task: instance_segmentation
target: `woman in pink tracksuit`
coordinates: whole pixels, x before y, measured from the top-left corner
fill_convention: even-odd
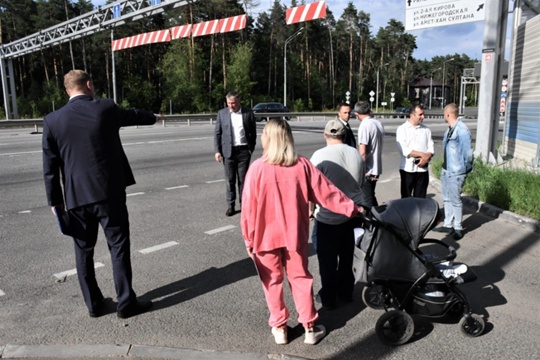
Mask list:
[[[289,313],[284,300],[283,291],[285,272],[288,279],[300,322],[306,330],[304,342],[308,344],[315,344],[327,334],[324,326],[314,324],[318,316],[313,300],[312,277],[308,269],[309,201],[318,204],[334,212],[351,217],[363,210],[337,188],[305,157],[296,154],[291,129],[288,123],[282,120],[270,120],[264,128],[261,139],[263,148],[263,156],[252,163],[247,173],[242,198],[241,227],[248,254],[253,258],[259,274],[270,313],[269,323],[277,344],[287,344],[287,324]]]

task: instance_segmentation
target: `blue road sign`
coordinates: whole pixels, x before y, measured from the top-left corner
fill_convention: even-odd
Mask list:
[[[119,5],[114,5],[113,8],[113,18],[120,18],[121,16],[121,6]]]

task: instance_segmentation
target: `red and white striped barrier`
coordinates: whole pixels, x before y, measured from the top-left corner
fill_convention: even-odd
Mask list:
[[[320,1],[309,4],[303,5],[297,7],[286,9],[286,22],[288,25],[317,19],[326,17],[326,6],[325,1]]]
[[[139,46],[153,43],[166,42],[170,41],[170,34],[169,30],[161,30],[157,31],[151,32],[141,34],[112,41],[112,50],[115,51]]]
[[[210,20],[212,21],[208,21],[199,23],[193,25],[192,30],[192,36],[194,37],[213,34],[218,33],[220,30],[220,21],[222,20]]]
[[[222,23],[220,33],[222,33],[236,31],[243,29],[246,27],[246,23],[247,19],[245,14],[241,15],[240,15],[227,18],[221,20]]]
[[[208,21],[199,23],[194,25],[190,24],[173,27],[167,30],[162,30],[141,34],[112,41],[112,50],[116,51],[138,46],[154,43],[163,42],[193,36],[193,37],[221,33],[230,32],[240,30],[246,28],[246,14],[227,18]]]
[[[185,25],[177,26],[169,29],[171,33],[171,40],[172,40],[189,37],[191,34],[192,25],[191,24],[187,24]]]

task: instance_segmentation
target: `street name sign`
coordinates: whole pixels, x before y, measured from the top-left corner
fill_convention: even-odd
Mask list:
[[[407,31],[442,26],[453,25],[484,20],[484,5],[486,0],[405,0],[405,28]]]

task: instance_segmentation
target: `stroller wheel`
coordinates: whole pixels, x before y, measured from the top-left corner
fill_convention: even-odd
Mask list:
[[[384,308],[386,295],[386,288],[384,285],[376,284],[368,284],[363,288],[362,295],[362,299],[366,306],[375,309],[379,310]]]
[[[470,314],[470,317],[464,317],[460,320],[459,325],[463,334],[470,337],[475,337],[480,336],[483,332],[485,327],[485,323],[484,319],[480,315],[474,314]]]
[[[376,333],[380,340],[386,345],[395,346],[405,344],[412,336],[414,332],[414,322],[411,316],[403,311],[396,310],[392,310],[384,313],[378,320],[376,326]]]

